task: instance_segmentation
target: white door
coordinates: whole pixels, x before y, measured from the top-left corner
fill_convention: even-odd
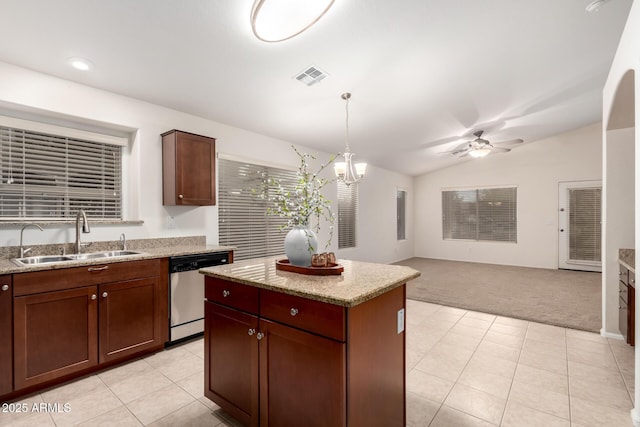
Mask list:
[[[559,269],[566,269],[592,271],[601,271],[601,205],[602,183],[597,181],[563,182],[559,184]]]

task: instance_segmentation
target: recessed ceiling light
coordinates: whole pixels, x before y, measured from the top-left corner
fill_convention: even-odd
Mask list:
[[[94,66],[92,62],[86,59],[82,58],[75,57],[73,58],[69,58],[67,62],[74,68],[78,70],[85,71],[93,70]]]

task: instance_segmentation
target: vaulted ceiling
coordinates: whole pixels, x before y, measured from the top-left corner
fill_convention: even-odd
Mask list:
[[[397,0],[336,0],[329,12],[309,30],[290,40],[268,44],[253,37],[249,17],[254,0],[8,0],[0,2],[0,60],[27,68],[160,105],[327,152],[338,152],[344,148],[345,106],[341,93],[352,92],[349,110],[350,145],[358,160],[414,176],[465,160],[439,152],[451,150],[481,128],[492,142],[522,137],[527,143],[602,120],[602,89],[633,0],[607,0],[596,13],[584,10],[591,0]],[[296,80],[295,76],[312,64],[329,75],[310,87]],[[88,57],[96,67],[88,73],[69,68],[67,58]]]

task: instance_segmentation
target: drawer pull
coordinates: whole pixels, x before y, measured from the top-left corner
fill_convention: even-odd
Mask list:
[[[107,270],[109,267],[110,266],[106,265],[102,267],[89,267],[87,270],[90,272],[94,272]]]
[[[7,291],[9,289],[9,285],[5,284],[4,285],[3,284],[1,288],[2,290],[3,291]]]
[[[96,294],[92,294],[91,296],[91,300],[95,300],[97,299],[97,295]]]
[[[103,292],[102,297],[105,298],[109,295],[108,294],[107,292]]]
[[[256,332],[256,330],[252,328],[248,330],[248,335],[251,336],[255,334]]]
[[[179,199],[183,199],[185,197],[181,194],[179,195],[178,196]]]
[[[230,291],[226,290],[222,290],[224,291],[222,293],[224,298],[228,297],[230,295]]]
[[[292,316],[296,316],[299,312],[299,310],[295,308],[291,308],[290,311],[290,315]]]
[[[264,334],[260,332],[258,332],[256,336],[258,340],[261,340],[264,336]]]

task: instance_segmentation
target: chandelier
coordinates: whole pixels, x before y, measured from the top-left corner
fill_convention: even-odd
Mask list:
[[[346,103],[346,125],[345,138],[346,146],[345,151],[341,154],[344,158],[344,162],[334,162],[334,170],[338,180],[343,182],[348,186],[361,180],[365,175],[367,164],[365,163],[359,163],[353,164],[352,161],[353,154],[350,150],[349,141],[349,113],[348,106],[351,93],[344,93],[340,96]]]

